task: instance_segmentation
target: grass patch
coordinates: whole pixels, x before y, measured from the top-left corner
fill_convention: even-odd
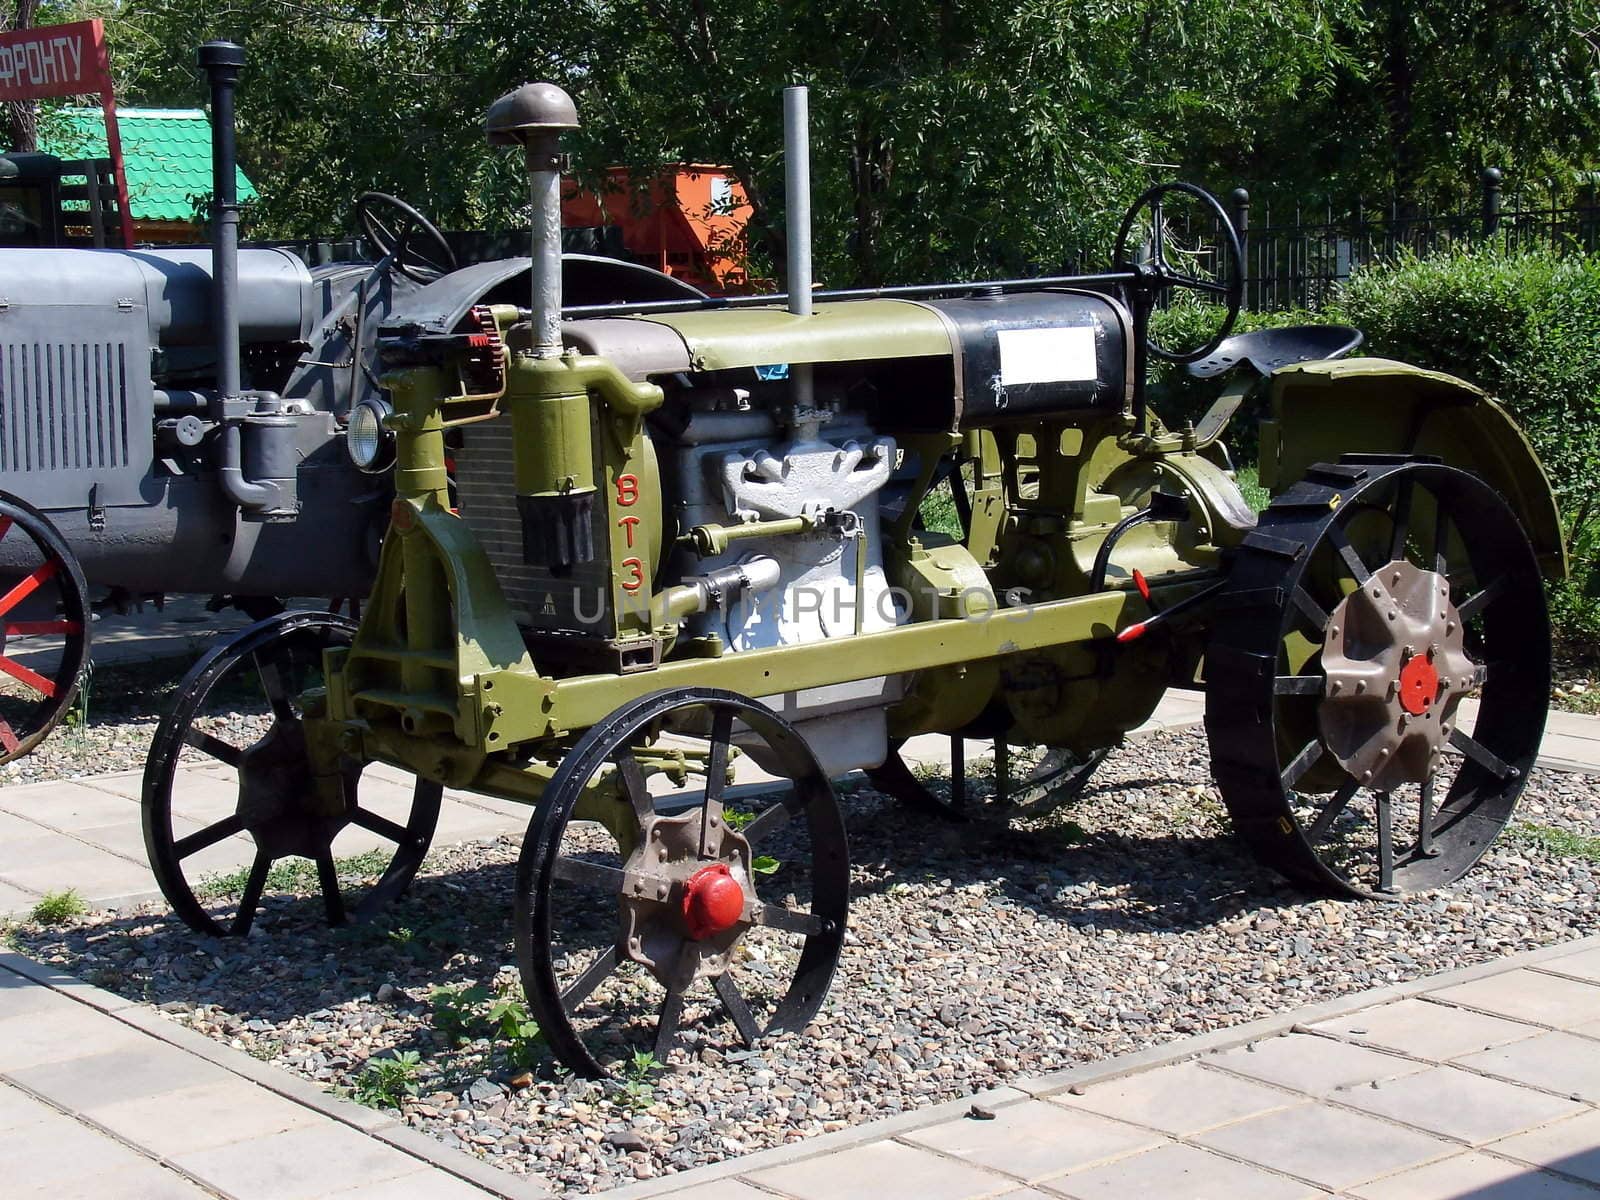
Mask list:
[[[1550,826],[1524,822],[1517,822],[1510,825],[1507,830],[1508,837],[1517,844],[1534,847],[1563,858],[1577,858],[1594,863],[1600,863],[1600,837],[1590,836]]]
[[[31,913],[31,919],[34,923],[51,926],[64,924],[85,914],[89,910],[81,896],[73,889],[48,892],[34,907]]]
[[[418,1093],[417,1077],[421,1074],[421,1059],[418,1050],[395,1051],[393,1057],[369,1057],[356,1078],[351,1094],[357,1102],[372,1108],[399,1108],[403,1100]]]
[[[310,859],[288,858],[274,864],[268,872],[265,891],[298,892],[310,890],[318,885],[317,867]],[[342,882],[346,878],[356,879],[381,873],[387,866],[393,855],[380,850],[369,850],[359,854],[335,860],[336,871]],[[207,876],[200,881],[197,892],[200,899],[215,899],[237,895],[243,892],[249,876],[249,867],[232,872]]]
[[[1258,469],[1255,465],[1240,466],[1236,473],[1236,482],[1244,499],[1253,512],[1260,513],[1270,504],[1271,494],[1259,484]]]

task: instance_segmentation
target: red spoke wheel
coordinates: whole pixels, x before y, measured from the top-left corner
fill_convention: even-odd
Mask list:
[[[184,923],[205,934],[242,936],[250,932],[266,891],[317,883],[329,924],[368,919],[406,890],[427,852],[439,814],[442,784],[421,779],[401,781],[401,773],[342,756],[332,776],[317,779],[306,734],[324,694],[323,652],[350,644],[358,625],[346,617],[316,612],[287,612],[259,622],[212,649],[187,673],[154,736],[144,772],[142,814],[147,854],[162,892]],[[188,780],[179,775],[180,764],[194,769]]]
[[[21,757],[35,748],[63,718],[76,698],[88,657],[90,617],[85,580],[72,550],[45,514],[14,496],[0,492],[0,765]]]
[[[833,789],[803,737],[782,718],[753,700],[713,688],[688,688],[659,692],[626,705],[587,731],[557,766],[531,821],[517,869],[516,948],[525,994],[557,1059],[578,1074],[600,1079],[646,1052],[662,1063],[677,1046],[753,1045],[765,1036],[804,1028],[826,995],[841,952],[847,921],[849,873],[845,830]],[[777,782],[731,789],[727,775],[736,747]]]
[[[1508,820],[1538,753],[1550,695],[1550,628],[1537,561],[1518,519],[1499,494],[1474,475],[1431,461],[1351,455],[1337,464],[1320,464],[1274,500],[1242,544],[1219,599],[1206,658],[1206,721],[1214,773],[1238,831],[1262,861],[1302,884],[1351,896],[1385,897],[1448,885],[1476,863]]]

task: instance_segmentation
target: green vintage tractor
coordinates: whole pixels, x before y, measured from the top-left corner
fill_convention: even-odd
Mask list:
[[[1468,383],[1392,361],[1343,357],[1360,335],[1317,327],[1228,336],[1241,301],[1241,246],[1217,201],[1185,183],[1150,189],[1124,220],[1112,269],[1102,275],[813,294],[809,285],[804,137],[790,136],[791,296],[562,308],[557,213],[559,138],[578,118],[559,88],[528,84],[489,109],[490,140],[524,147],[536,215],[530,307],[454,299],[396,313],[382,334],[383,399],[364,424],[387,442],[396,495],[376,583],[359,622],[312,612],[273,617],[211,652],[189,675],[154,741],[144,780],[146,842],[163,891],[185,921],[210,933],[246,934],[279,858],[314,861],[330,921],[368,917],[408,886],[430,843],[445,787],[532,806],[516,877],[515,946],[528,1000],[558,1059],[579,1073],[602,1075],[638,1047],[664,1058],[684,1037],[756,1039],[805,1025],[826,994],[846,935],[849,873],[845,827],[830,779],[864,768],[891,794],[934,811],[954,808],[900,761],[903,740],[932,732],[1049,748],[1040,772],[969,801],[964,815],[997,818],[1068,795],[1170,687],[1204,688],[1214,775],[1239,833],[1263,862],[1309,888],[1350,896],[1387,896],[1449,884],[1480,858],[1513,809],[1539,747],[1549,686],[1549,632],[1541,579],[1565,571],[1556,508],[1538,462],[1505,412]],[[1170,430],[1147,404],[1147,365],[1155,355],[1229,382],[1205,420]],[[237,809],[200,828],[172,816],[179,761],[198,759],[239,782]],[[1152,306],[1185,288],[1221,305],[1228,317],[1203,346],[1158,346],[1148,331]],[[1243,501],[1219,439],[1237,409],[1260,419],[1260,478],[1272,501],[1259,516]],[[216,845],[240,834],[255,842],[255,863],[234,894],[201,902],[193,883]],[[1204,263],[1171,250],[1166,213],[1181,200],[1213,214],[1220,251]],[[355,828],[387,847],[364,894],[343,894],[332,843]],[[918,515],[932,492],[952,498],[961,532],[932,532]],[[388,812],[362,796],[403,781],[404,803]],[[270,712],[241,716],[258,687]]]

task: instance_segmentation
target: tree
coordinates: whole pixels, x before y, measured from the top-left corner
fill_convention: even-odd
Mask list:
[[[37,150],[37,134],[36,101],[6,101],[0,108],[0,118],[4,118],[0,130],[0,145],[21,152],[33,152]],[[34,26],[39,0],[15,0],[13,15],[7,28],[11,31],[27,30]]]

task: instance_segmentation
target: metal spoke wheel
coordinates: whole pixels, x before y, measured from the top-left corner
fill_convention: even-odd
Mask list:
[[[1010,778],[1010,749],[1004,739],[995,739],[995,786],[985,794],[972,796],[965,777],[964,738],[951,735],[949,798],[934,791],[908,766],[900,752],[905,742],[893,742],[884,763],[865,772],[874,787],[910,808],[954,822],[977,820],[999,822],[1045,816],[1079,798],[1110,750],[1106,747],[1082,754],[1063,748],[1050,748],[1022,780]]]
[[[1550,626],[1535,556],[1517,518],[1495,491],[1471,474],[1433,462],[1350,456],[1337,465],[1320,465],[1274,501],[1243,545],[1217,605],[1207,663],[1206,721],[1215,775],[1239,833],[1262,861],[1299,883],[1352,896],[1390,896],[1449,884],[1474,865],[1507,821],[1536,757],[1544,726],[1550,683]]]
[[[833,976],[846,930],[849,876],[845,828],[831,785],[798,731],[768,708],[734,693],[704,687],[664,691],[625,705],[583,735],[557,768],[530,822],[517,873],[516,948],[526,996],[558,1060],[580,1075],[601,1078],[642,1052],[664,1062],[675,1046],[754,1045],[762,1036],[801,1029],[818,1010]],[[779,781],[737,801],[729,785],[730,763],[743,752]]]
[[[90,619],[86,585],[80,568],[68,545],[43,512],[15,497],[0,492],[0,765],[21,757],[35,748],[65,715],[76,696],[87,661]]]
[[[358,626],[346,617],[316,612],[289,612],[263,620],[209,651],[180,682],[173,707],[158,726],[144,770],[142,815],[147,854],[162,892],[185,923],[204,934],[241,936],[249,933],[269,884],[317,881],[330,924],[367,919],[405,890],[425,857],[438,817],[443,785],[418,778],[410,788],[387,779],[362,780],[365,763],[335,754],[324,756],[331,769],[319,775],[310,740],[318,736],[311,721],[323,697],[323,650],[349,645]],[[227,781],[230,804],[222,812],[178,779],[180,762]],[[337,857],[355,856],[364,890],[347,896]]]

